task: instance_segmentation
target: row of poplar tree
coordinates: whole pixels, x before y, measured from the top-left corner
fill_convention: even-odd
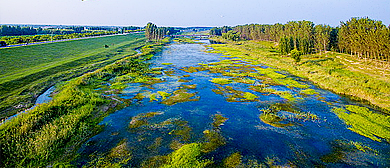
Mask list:
[[[145,29],[145,34],[146,38],[150,41],[157,41],[161,40],[167,35],[171,35],[176,33],[178,31],[171,27],[158,27],[154,24],[149,22],[146,26]]]
[[[259,40],[274,41],[279,43],[279,48],[282,54],[289,54],[294,48],[305,54],[316,52],[322,52],[331,50],[341,52],[348,53],[356,57],[366,59],[372,59],[390,62],[390,26],[386,27],[382,22],[363,17],[364,18],[352,18],[345,22],[341,22],[341,25],[337,27],[332,27],[328,25],[321,24],[317,25],[310,21],[291,21],[284,24],[263,25],[259,24],[242,25],[231,28],[234,32],[240,36],[240,39],[251,40]],[[211,34],[220,35],[216,33],[228,33],[229,29],[225,27],[221,28],[217,28],[210,32]]]

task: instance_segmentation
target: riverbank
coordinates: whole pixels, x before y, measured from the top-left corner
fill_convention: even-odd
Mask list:
[[[57,89],[52,101],[48,103],[40,105],[33,109],[25,113],[21,114],[0,126],[0,148],[1,157],[0,167],[44,167],[58,163],[67,162],[77,156],[75,153],[82,143],[102,130],[103,126],[97,124],[105,117],[117,109],[123,108],[128,102],[109,93],[119,92],[123,88],[121,84],[115,81],[109,80],[120,75],[130,74],[134,76],[127,78],[127,81],[138,79],[143,77],[143,75],[150,72],[148,65],[145,60],[150,59],[154,54],[162,49],[163,43],[159,44],[145,45],[141,48],[141,54],[135,54],[135,51],[131,51],[132,45],[122,48],[127,56],[122,59],[97,70],[88,73],[64,83]]]
[[[90,72],[103,67],[127,56],[137,54],[134,50],[145,45],[145,39],[143,35],[134,34],[126,35],[104,37],[61,42],[57,43],[44,44],[12,48],[7,48],[1,49],[1,55],[3,59],[0,63],[0,70],[3,74],[0,74],[0,120],[1,120],[32,107],[37,97],[50,87],[58,83],[80,76],[85,73]],[[107,44],[108,48],[103,47]]]
[[[377,107],[390,114],[390,69],[385,65],[378,66],[377,64],[354,59],[348,55],[334,52],[328,52],[324,54],[312,54],[302,56],[300,63],[296,63],[291,57],[285,56],[281,56],[278,51],[275,43],[262,41],[258,42],[254,41],[248,41],[234,42],[221,39],[213,39],[222,42],[226,44],[214,44],[210,46],[216,50],[214,51],[229,55],[241,57],[247,57],[255,60],[259,63],[285,71],[297,76],[307,79],[324,89],[330,90],[336,93],[351,96],[352,99],[364,101]]]

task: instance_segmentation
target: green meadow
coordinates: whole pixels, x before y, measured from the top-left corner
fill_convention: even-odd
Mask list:
[[[67,80],[106,65],[122,58],[136,53],[135,48],[139,48],[145,44],[145,39],[143,34],[132,34],[128,35],[121,35],[87,39],[35,45],[0,49],[0,111],[3,111],[0,115],[0,120],[32,106],[37,96],[49,87],[64,80]]]

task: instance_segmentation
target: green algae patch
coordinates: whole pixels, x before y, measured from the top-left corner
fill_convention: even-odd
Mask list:
[[[251,90],[256,92],[265,93],[272,93],[277,91],[275,89],[267,88],[269,86],[265,84],[260,84],[262,85],[258,85],[254,86],[252,85],[248,88]]]
[[[174,63],[161,63],[161,65],[172,65]]]
[[[148,85],[149,85],[158,84],[156,83],[161,83],[166,82],[158,78],[151,78],[146,81],[141,82]]]
[[[192,73],[206,70],[202,67],[196,66],[198,67],[194,67],[190,66],[192,67],[184,67],[179,70],[181,70],[185,72]]]
[[[300,93],[306,95],[318,95],[319,93],[313,89],[304,89],[306,90],[301,90]]]
[[[245,78],[234,78],[233,80],[236,82],[240,83],[249,84],[254,84],[255,82],[256,81],[251,79]]]
[[[150,102],[157,101],[158,101],[157,97],[156,96],[157,94],[156,93],[152,93],[152,95],[151,93],[149,97],[150,101]]]
[[[277,115],[272,113],[264,113],[259,116],[259,117],[261,121],[265,123],[274,127],[282,128],[285,127],[289,126],[293,126],[295,124],[289,123],[280,123],[285,120],[283,119]]]
[[[212,80],[209,80],[214,83],[223,85],[232,83],[232,80],[225,78],[212,78]]]
[[[290,91],[275,91],[277,92],[273,92],[273,94],[276,94],[283,98],[288,100],[291,101],[295,101],[297,98],[294,97]]]
[[[194,85],[182,85],[183,88],[188,89],[196,89],[197,88],[197,84],[192,84]]]
[[[217,86],[217,89],[212,89],[213,92],[217,94],[222,95],[225,97],[227,102],[246,102],[257,101],[258,96],[253,94],[253,93],[237,90],[230,86],[224,86],[226,87],[221,86]]]
[[[139,114],[136,116],[132,117],[132,119],[129,124],[129,128],[133,128],[131,129],[138,128],[144,126],[150,125],[149,124],[147,120],[148,120],[148,119],[157,115],[160,115],[164,113],[160,112],[150,112],[148,113],[143,113]]]
[[[242,156],[239,152],[235,152],[237,153],[234,153],[229,156],[223,160],[223,167],[230,168],[234,168],[241,164],[242,162]]]
[[[351,141],[336,140],[331,143],[331,145],[332,149],[330,153],[324,155],[320,158],[322,162],[329,163],[336,163],[349,162],[352,156],[354,160],[355,159],[358,159],[363,162],[368,158],[364,158],[365,155],[361,155],[360,157],[356,158],[356,156],[359,156],[359,153],[367,153],[370,155],[377,155],[378,151],[376,151],[369,147],[362,144],[363,143]]]
[[[258,98],[259,97],[254,94],[249,92],[245,92],[243,96],[244,99],[245,97],[245,100],[252,101]]]
[[[127,145],[128,147],[127,139],[125,139],[120,142],[113,148],[111,149],[109,153],[104,156],[99,155],[97,156],[93,155],[92,157],[97,157],[91,161],[87,163],[86,167],[122,167],[126,165],[132,158],[132,154],[130,150],[128,150]],[[68,166],[65,166],[65,167],[69,167]],[[73,166],[69,166],[70,167],[72,167]]]
[[[178,82],[186,83],[191,81],[189,80],[183,79],[179,79]]]
[[[204,135],[205,142],[202,145],[202,152],[207,153],[211,152],[217,149],[217,148],[226,144],[226,140],[221,134],[219,131],[219,130],[214,129],[212,130],[207,130],[203,131]]]
[[[370,111],[368,108],[354,105],[345,105],[346,109],[342,108],[338,108],[336,107],[331,110],[350,127],[348,129],[361,135],[369,138],[373,140],[381,142],[383,138],[389,142],[390,142],[390,116],[385,114],[378,113]]]
[[[181,77],[190,77],[190,75],[184,75]]]
[[[213,163],[213,161],[209,160],[201,160],[201,154],[202,156],[201,147],[202,145],[198,143],[190,143],[192,144],[188,144],[184,145],[179,149],[175,151],[168,155],[169,157],[167,164],[166,164],[160,167],[165,168],[182,168],[180,167],[202,168],[207,166]]]
[[[182,141],[186,142],[190,140],[191,136],[191,134],[192,128],[189,126],[187,121],[179,120],[175,120],[177,121],[173,121],[172,124],[177,126],[178,127],[167,134],[172,135],[173,135],[181,141]]]
[[[222,125],[224,125],[222,124],[228,120],[228,118],[222,116],[222,114],[215,114],[213,117],[213,122],[212,124],[214,128],[218,128]]]
[[[164,100],[172,94],[170,93],[168,93],[163,91],[159,91],[157,92],[162,98],[162,100]]]
[[[161,103],[167,105],[173,105],[179,103],[193,101],[197,101],[200,99],[198,98],[191,98],[197,95],[195,94],[197,93],[188,93],[186,89],[182,89],[174,91],[172,96],[171,96],[167,99],[163,100]]]

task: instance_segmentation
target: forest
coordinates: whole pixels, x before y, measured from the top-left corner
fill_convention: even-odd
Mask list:
[[[282,54],[289,54],[294,48],[304,54],[315,53],[319,53],[327,51],[334,51],[351,54],[353,56],[357,58],[374,60],[379,61],[390,62],[390,27],[386,27],[381,21],[374,20],[367,17],[354,17],[336,27],[332,27],[325,24],[320,24],[316,25],[310,21],[290,21],[285,24],[276,23],[272,25],[266,24],[255,24],[241,25],[233,27],[229,27],[225,26],[220,28],[213,28],[209,33],[213,35],[222,35],[222,37],[232,40],[232,34],[237,34],[243,40],[252,40],[273,41],[279,43],[279,49]]]

